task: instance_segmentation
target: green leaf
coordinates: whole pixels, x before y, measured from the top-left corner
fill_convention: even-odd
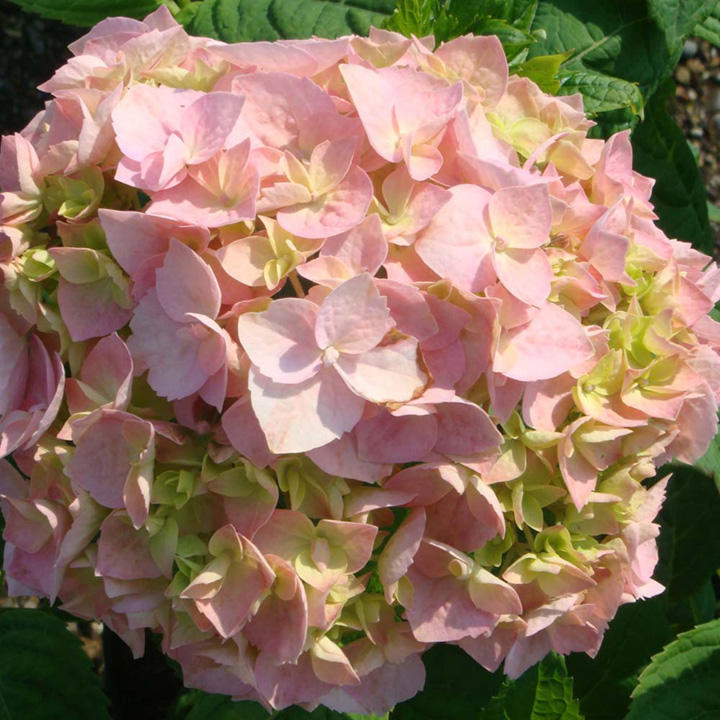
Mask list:
[[[395,0],[205,0],[197,10],[188,25],[189,32],[230,42],[267,40],[271,41],[281,38],[305,38],[315,35],[331,38],[349,34],[367,34],[371,25],[380,26],[394,8]]]
[[[557,94],[561,86],[561,79],[559,76],[561,64],[569,57],[569,53],[556,55],[538,56],[521,63],[513,68],[513,72],[520,76],[527,77],[537,84],[544,91],[553,94]]]
[[[229,696],[211,694],[195,690],[187,693],[181,697],[172,717],[187,720],[252,720],[309,720],[388,720],[389,715],[380,716],[339,713],[322,706],[311,712],[294,706],[270,715],[260,704],[249,701],[233,701]]]
[[[605,0],[601,2],[589,2],[585,0],[546,0],[540,2],[532,26],[533,32],[543,31],[544,37],[530,47],[530,56],[571,52],[571,57],[563,67],[568,73],[581,72],[608,76],[608,90],[603,90],[594,79],[587,88],[589,103],[618,101],[620,89],[616,81],[624,81],[630,85],[636,85],[644,98],[649,97],[672,72],[676,58],[668,51],[665,35],[649,16],[644,2],[621,0]],[[629,92],[627,108],[632,104],[639,109],[643,105],[627,86],[622,87]],[[633,121],[632,115],[627,115],[624,127],[630,127]],[[619,119],[615,117],[613,129],[617,129]]]
[[[716,223],[720,223],[720,206],[710,202],[707,202],[708,215],[710,222]]]
[[[101,690],[98,678],[93,671],[90,660],[84,652],[77,637],[68,631],[62,622],[48,613],[36,610],[9,609],[0,611],[0,695],[4,704],[4,717],[13,720],[57,720],[61,718],[69,720],[109,720],[107,701]],[[3,706],[0,702],[0,718],[3,718]]]
[[[712,252],[713,242],[708,217],[706,194],[702,177],[682,132],[666,109],[666,102],[673,92],[673,84],[669,82],[646,104],[645,119],[634,129],[632,137],[635,170],[656,179],[651,200],[659,217],[659,226],[671,237],[692,243],[695,248],[708,253]]]
[[[567,658],[567,667],[574,680],[574,691],[586,720],[616,720],[624,716],[630,703],[630,696],[639,673],[653,654],[659,651],[674,637],[666,613],[666,600],[664,596],[622,606],[615,617],[610,623],[597,656],[593,659],[582,653],[574,653]]]
[[[720,432],[712,440],[708,449],[704,455],[694,463],[694,467],[698,468],[703,472],[713,477],[719,490],[720,490]]]
[[[720,494],[712,479],[696,469],[685,465],[672,466],[673,476],[668,484],[667,497],[657,520],[661,528],[658,544],[660,559],[656,572],[656,578],[668,588],[668,596],[671,601],[679,601],[696,593],[720,565]]]
[[[708,578],[697,592],[692,595],[688,601],[692,615],[694,626],[714,619],[717,610],[718,604],[715,594],[712,578]]]
[[[48,18],[59,20],[65,23],[82,26],[90,26],[108,17],[121,15],[140,19],[158,8],[161,3],[157,0],[11,0],[26,11],[33,12]]]
[[[639,117],[643,111],[643,97],[637,84],[625,80],[594,72],[582,71],[562,72],[562,86],[559,90],[561,95],[568,95],[580,92],[584,98],[584,106],[587,113],[591,115],[626,108]]]
[[[710,720],[718,716],[718,689],[720,685],[720,620],[714,620],[682,634],[661,653],[656,656],[640,676],[626,720],[699,720],[703,718]]]
[[[536,39],[529,31],[539,0],[399,0],[396,9],[383,26],[407,36],[421,36],[433,34],[438,44],[467,33],[479,35],[497,35],[503,44],[508,60],[517,59]]]
[[[432,33],[442,8],[439,0],[399,0],[393,13],[385,22],[384,27],[407,36],[415,35],[421,37]],[[451,32],[450,27],[454,28],[457,21],[450,22],[447,16],[443,16],[441,24],[448,27],[447,33]]]
[[[486,720],[482,710],[499,688],[502,682],[503,676],[500,672],[490,673],[484,669],[458,647],[438,643],[422,656],[427,675],[424,689],[414,697],[395,707],[390,714],[390,720]]]
[[[716,45],[720,46],[720,2],[716,1],[712,12],[701,22],[697,24],[693,30],[693,35],[700,37]]]
[[[668,47],[672,52],[680,53],[685,37],[692,32],[695,25],[703,22],[712,14],[718,0],[648,0],[648,7],[650,15],[665,34]]]
[[[492,720],[583,720],[577,701],[573,696],[573,679],[568,675],[564,658],[553,653],[549,655],[540,663],[524,673],[520,678],[514,681],[506,681],[498,694],[486,709],[483,719]]]

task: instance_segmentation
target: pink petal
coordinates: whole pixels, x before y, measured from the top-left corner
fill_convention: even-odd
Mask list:
[[[195,313],[212,318],[217,317],[221,304],[220,288],[209,266],[200,259],[197,254],[186,245],[172,238],[163,263],[156,273],[156,289],[158,300],[169,317],[176,322],[187,322],[187,313]]]
[[[422,642],[444,642],[482,635],[495,626],[495,616],[484,611],[478,610],[472,602],[463,583],[452,576],[448,576],[433,580],[429,579],[413,568],[407,573],[413,585],[413,602],[406,610],[408,620],[412,628],[414,637]]]
[[[63,320],[73,340],[77,342],[110,334],[126,325],[132,316],[132,309],[120,306],[115,299],[113,291],[115,287],[112,278],[103,278],[94,282],[79,284],[73,284],[60,277],[58,288],[58,302]]]
[[[202,95],[182,113],[178,128],[186,149],[187,163],[196,164],[207,160],[221,150],[237,123],[245,100],[244,96],[218,91]]]
[[[333,236],[350,230],[362,221],[369,207],[373,192],[372,182],[366,173],[357,166],[353,166],[342,181],[331,190],[314,201],[283,208],[276,213],[277,220],[283,229],[299,237],[312,239]]]
[[[388,603],[393,599],[391,589],[407,572],[419,548],[423,537],[425,526],[425,509],[417,507],[412,509],[408,515],[390,537],[378,559],[378,573],[385,591],[385,596]]]
[[[291,565],[277,556],[270,555],[266,558],[276,575],[276,584],[271,593],[262,603],[258,611],[243,629],[243,633],[254,646],[280,663],[291,663],[296,661],[302,652],[307,632],[307,602],[303,584],[297,576]],[[278,633],[280,626],[284,630]]]
[[[138,368],[149,369],[148,382],[158,394],[171,400],[186,397],[200,390],[207,381],[225,362],[227,352],[226,339],[218,327],[215,331],[201,322],[175,323],[165,313],[154,291],[149,291],[136,308],[130,326],[133,333],[128,340],[128,345]]]
[[[592,356],[593,347],[582,325],[570,314],[558,306],[548,302],[542,306],[527,324],[503,333],[493,363],[493,370],[516,380],[529,381],[553,378],[563,373]]]
[[[161,573],[151,556],[149,549],[147,532],[135,530],[122,512],[110,514],[104,521],[101,527],[97,553],[96,570],[99,574],[121,580],[151,579],[161,577]]]
[[[198,252],[202,252],[209,244],[210,234],[206,228],[178,224],[176,220],[158,217],[139,212],[110,210],[102,208],[97,213],[111,252],[118,263],[130,276],[134,277],[150,262],[167,251],[170,236],[183,241]]]
[[[251,608],[261,594],[271,586],[274,578],[273,571],[255,546],[243,537],[243,560],[231,563],[220,589],[212,598],[197,600],[198,609],[208,618],[222,638],[228,638],[235,634],[248,618]]]
[[[446,455],[469,456],[497,447],[502,443],[503,438],[485,411],[477,405],[458,399],[458,402],[448,402],[437,405],[437,441],[435,445],[435,450]]]
[[[459,185],[451,188],[452,197],[439,211],[415,242],[415,249],[422,260],[441,277],[450,279],[457,287],[472,292],[480,292],[495,280],[495,273],[492,267],[490,254],[491,240],[485,224],[484,210],[490,196],[488,192],[475,185]]]
[[[351,573],[357,572],[363,568],[369,560],[372,553],[374,543],[378,530],[375,525],[362,523],[321,519],[316,527],[319,535],[327,539],[331,546],[340,549],[345,553],[347,560],[346,572]]]
[[[388,246],[382,231],[382,226],[378,215],[373,214],[364,219],[361,223],[348,232],[328,239],[324,244],[320,252],[320,256],[335,256],[356,273],[366,272],[374,276],[387,257]]]
[[[237,330],[239,340],[252,362],[262,374],[276,382],[285,383],[299,383],[313,377],[321,366],[321,351],[314,341],[314,330],[319,307],[308,300],[296,298],[284,298],[271,302],[267,310],[260,313],[246,313],[239,316]]]
[[[359,354],[375,348],[392,326],[386,301],[380,296],[369,274],[363,273],[343,283],[330,293],[320,306],[315,325],[315,339],[320,348],[332,347],[342,353]]]
[[[335,107],[330,96],[316,84],[307,78],[298,78],[283,72],[272,73],[256,72],[251,74],[237,75],[232,79],[232,91],[245,96],[246,100],[243,110],[243,116],[254,134],[263,145],[274,148],[283,149],[297,144],[300,134],[318,113],[336,113]],[[272,52],[277,52],[279,48],[274,48]]]
[[[503,188],[495,192],[489,200],[488,209],[493,235],[498,239],[502,239],[510,247],[520,249],[529,249],[536,248],[549,241],[552,213],[547,185],[537,184]]]
[[[432,415],[410,416],[396,417],[385,411],[362,421],[358,424],[356,431],[359,455],[365,460],[380,463],[398,463],[415,462],[427,456],[432,450],[438,438],[437,419]]]
[[[427,381],[427,376],[420,368],[418,362],[418,344],[414,338],[406,338],[388,345],[379,346],[359,355],[342,354],[334,366],[345,382],[354,392],[372,402],[378,403],[395,402],[406,402],[420,394]]]
[[[132,358],[125,344],[115,332],[99,341],[88,354],[85,359],[79,376],[81,380],[104,397],[112,400],[114,405],[117,409],[124,410],[129,400],[133,369]],[[71,391],[68,386],[67,392]]]
[[[276,555],[287,561],[293,562],[295,558],[309,546],[315,534],[315,528],[311,520],[301,512],[289,510],[279,509],[274,511],[268,522],[258,530],[254,540],[255,544],[263,553]]]
[[[315,376],[295,385],[279,384],[251,370],[249,384],[253,409],[265,434],[271,453],[304,452],[326,444],[340,437],[356,425],[363,412],[364,400],[350,391],[333,371],[321,369]]]
[[[482,102],[487,107],[494,107],[504,94],[508,78],[508,68],[505,53],[500,42],[496,36],[461,36],[453,39],[441,45],[434,54],[444,62],[454,77],[460,78],[483,93]]]
[[[553,273],[548,259],[543,249],[520,249],[508,248],[502,251],[495,249],[492,254],[492,264],[500,282],[506,290],[521,301],[530,305],[538,306],[542,305],[549,295]]]
[[[384,464],[361,457],[354,433],[345,433],[342,437],[314,450],[309,451],[307,455],[320,469],[329,474],[369,483],[376,483],[391,473],[391,465]]]
[[[249,395],[245,395],[230,406],[223,414],[221,420],[223,429],[233,447],[242,455],[246,457],[255,465],[259,467],[266,467],[274,457],[269,450],[264,434],[252,409]]]

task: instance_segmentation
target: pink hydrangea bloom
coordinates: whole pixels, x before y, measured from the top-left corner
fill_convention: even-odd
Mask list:
[[[656,595],[657,523],[667,480],[643,484],[669,458],[691,463],[705,452],[715,433],[720,389],[720,325],[708,314],[720,297],[720,269],[704,255],[658,229],[650,199],[652,181],[634,172],[628,133],[592,140],[580,96],[553,97],[511,72],[498,38],[465,36],[440,45],[373,28],[367,37],[233,44],[188,36],[164,6],[142,21],[111,17],[71,46],[73,56],[43,87],[53,97],[24,130],[2,139],[0,150],[0,458],[0,504],[5,522],[4,568],[11,594],[48,595],[77,617],[101,619],[141,655],[146,629],[162,634],[164,651],[181,664],[187,685],[280,709],[292,704],[379,715],[423,688],[422,653],[435,642],[455,643],[485,668],[516,677],[550,651],[595,653],[620,604]]]

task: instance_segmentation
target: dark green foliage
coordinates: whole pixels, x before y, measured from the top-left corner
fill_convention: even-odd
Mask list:
[[[500,691],[488,706],[483,716],[483,720],[583,720],[577,701],[573,695],[573,679],[568,675],[564,658],[553,653],[549,655],[540,663],[527,671],[516,681],[506,681]]]
[[[626,720],[696,720],[717,718],[720,714],[720,620],[715,620],[682,634],[661,653],[653,658],[651,663],[642,673],[633,694],[633,700]]]
[[[672,601],[685,599],[699,591],[720,564],[720,495],[712,479],[703,473],[689,466],[674,466],[672,478],[668,485],[667,498],[657,519],[662,529],[658,542],[660,560],[656,573],[657,579],[668,587],[668,597]]]
[[[570,655],[567,660],[567,666],[574,680],[574,689],[586,720],[617,720],[623,717],[630,703],[630,697],[639,673],[652,655],[660,651],[674,636],[667,618],[666,601],[664,596],[622,606],[609,626],[599,653],[594,659],[579,653]]]
[[[66,629],[65,624],[48,612],[22,609],[0,610],[0,720],[109,720],[107,701],[101,690],[99,681],[92,669],[90,660],[84,652],[78,639]]]
[[[348,34],[367,34],[371,25],[380,25],[393,9],[395,0],[242,0],[205,0],[194,14],[187,29],[194,34],[208,36],[231,42],[270,40],[281,38],[302,38],[318,35],[322,37],[335,37]]]
[[[142,18],[156,9],[161,3],[156,0],[11,0],[27,11],[36,13],[48,18],[60,20],[69,24],[84,26],[90,26],[110,16],[119,15],[136,18]]]
[[[456,718],[464,720],[483,720],[482,710],[498,690],[503,680],[503,676],[500,672],[492,674],[482,668],[458,647],[445,645],[436,645],[423,655],[423,660],[427,673],[425,688],[417,695],[394,709],[391,714],[391,720],[447,720]]]
[[[712,237],[708,218],[706,192],[697,165],[683,134],[667,110],[668,97],[673,89],[672,83],[668,83],[646,106],[645,119],[638,125],[633,134],[634,163],[636,171],[656,179],[652,197],[659,220],[659,225],[669,236],[692,243],[695,248],[712,253]]]

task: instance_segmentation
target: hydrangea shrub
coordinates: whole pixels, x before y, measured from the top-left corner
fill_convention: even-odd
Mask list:
[[[373,28],[368,37],[227,44],[187,35],[163,6],[142,21],[118,17],[103,21],[70,47],[74,56],[42,87],[54,97],[21,133],[3,138],[0,153],[0,455],[0,501],[6,524],[4,566],[11,595],[45,595],[79,618],[99,618],[141,656],[147,629],[162,634],[163,650],[182,666],[185,685],[281,708],[294,704],[382,714],[424,687],[423,652],[437,642],[457,645],[483,667],[517,677],[550,652],[596,654],[618,606],[658,594],[656,522],[668,479],[650,480],[670,458],[690,463],[703,455],[715,433],[720,385],[720,325],[708,315],[720,295],[720,272],[710,258],[658,229],[650,197],[653,181],[634,172],[628,132],[594,140],[580,95],[553,98],[528,79],[511,73],[497,37],[465,35],[441,44]]]

